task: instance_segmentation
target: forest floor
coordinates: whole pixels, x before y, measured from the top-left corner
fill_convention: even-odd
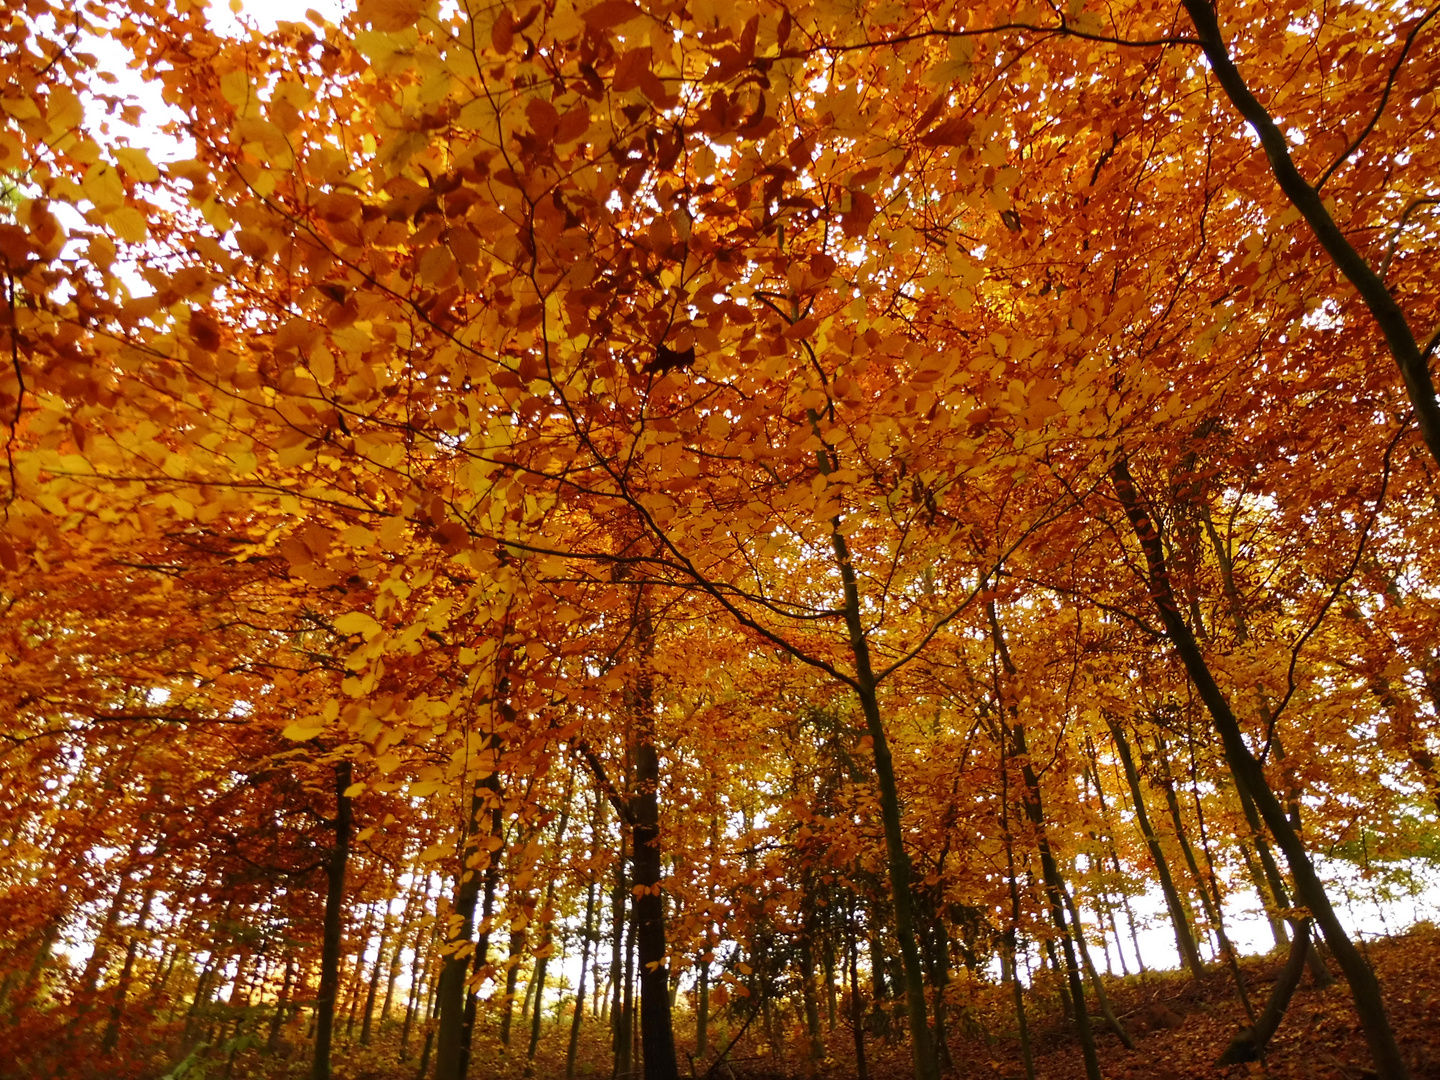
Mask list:
[[[1247,1021],[1229,970],[1216,964],[1202,981],[1166,971],[1106,980],[1113,1008],[1135,1039],[1136,1050],[1127,1050],[1112,1032],[1096,1027],[1100,1060],[1105,1080],[1222,1080],[1263,1076],[1275,1080],[1359,1080],[1371,1076],[1368,1053],[1344,981],[1320,988],[1306,973],[1264,1061],[1217,1068],[1213,1062]],[[693,1015],[677,1010],[676,1026],[681,1076],[704,1080],[839,1080],[858,1076],[853,1030],[843,1017],[826,1035],[827,1056],[820,1063],[809,1060],[801,1017],[777,1001],[771,1011],[770,1040],[758,1015],[742,1032],[740,1017],[717,1016],[712,1025],[712,1050],[705,1061],[694,1060]],[[1422,925],[1405,934],[1365,946],[1385,991],[1390,1018],[1415,1080],[1440,1080],[1440,928]],[[1009,990],[975,983],[963,996],[969,1006],[951,1009],[949,1042],[953,1066],[946,1075],[969,1080],[1022,1080],[1025,1076]],[[172,1076],[192,1080],[297,1080],[310,1074],[306,1046],[301,1042],[280,1051],[243,1050],[228,1060],[194,1061],[192,1068],[159,1067],[160,1054],[136,1069],[110,1068],[109,1076]],[[476,1031],[470,1080],[558,1080],[564,1076],[569,1016],[560,1023],[547,1019],[532,1072],[526,1073],[523,1051],[506,1050],[485,1024]],[[1085,1074],[1073,1023],[1060,1012],[1060,997],[1038,988],[1026,996],[1038,1080],[1080,1080]],[[334,1054],[334,1080],[417,1080],[417,1055],[398,1062],[398,1034],[391,1022],[366,1049],[340,1038]],[[867,1023],[866,1056],[870,1080],[904,1080],[911,1075],[908,1045],[898,1007],[888,1016],[879,1013]],[[578,1059],[577,1078],[612,1080],[608,1038],[599,1025],[587,1024]],[[1283,965],[1284,955],[1241,959],[1240,968],[1254,1008],[1260,1011]],[[516,1046],[528,1040],[529,1026],[516,1023]],[[723,1062],[716,1057],[738,1031],[740,1035]],[[875,1037],[888,1023],[893,1037]]]

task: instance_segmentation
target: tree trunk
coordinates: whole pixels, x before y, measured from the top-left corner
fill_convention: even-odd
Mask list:
[[[639,600],[637,636],[642,658],[635,694],[635,792],[632,799],[633,841],[632,862],[635,893],[633,908],[639,957],[640,1013],[644,1080],[678,1080],[678,1066],[672,1025],[661,878],[662,862],[659,823],[659,757],[656,745],[656,705],[649,657],[654,647],[654,631],[644,592]]]
[[[373,1016],[381,973],[385,966],[385,949],[391,935],[393,920],[387,901],[381,901],[385,913],[382,921],[376,956],[372,966],[363,1008],[362,1028],[360,1042],[360,1046],[370,1046]]]
[[[1270,1040],[1276,1031],[1301,978],[1309,945],[1309,922],[1302,921],[1296,925],[1294,938],[1286,964],[1272,991],[1263,1012],[1231,1042],[1215,1063],[1217,1067],[1262,1059]]]
[[[1035,834],[1052,921],[1059,937],[1065,960],[1065,975],[1089,1080],[1102,1080],[1093,1031],[1089,1021],[1083,989],[1063,904],[1064,887],[1044,827],[1043,807],[1038,779],[1030,760],[1023,724],[1015,723],[1012,734],[1015,756],[1021,761],[1021,772],[1025,785],[1024,805]]]
[[[130,936],[122,969],[114,993],[108,1022],[102,1041],[102,1052],[108,1056],[114,1053],[118,1042],[122,1018],[133,977],[134,966],[141,939],[145,932],[151,908],[157,889],[157,880],[152,876],[145,893],[140,910]]]
[[[869,644],[864,628],[858,582],[840,517],[831,520],[831,545],[843,588],[843,612],[855,669],[853,687],[857,693],[871,741],[885,840],[895,932],[901,956],[915,1080],[938,1080],[928,1024],[923,969],[917,944],[911,897],[911,864],[904,842],[901,808],[887,732],[880,712]],[[837,465],[830,450],[816,450],[816,462],[821,474],[828,476]],[[819,419],[811,413],[812,427]]]
[[[868,1080],[868,1071],[865,1048],[865,1003],[858,977],[858,949],[856,924],[857,905],[852,895],[847,920],[847,949],[851,1003],[851,1019],[855,1051],[857,1080]]]
[[[321,979],[316,1001],[316,1033],[311,1074],[312,1080],[329,1080],[335,1009],[338,994],[345,876],[348,859],[352,816],[351,799],[345,794],[352,781],[352,765],[345,760],[335,765],[336,816],[334,820],[335,843],[327,866],[327,891],[322,936]]]
[[[1097,971],[1084,938],[1083,927],[1076,901],[1061,881],[1061,892],[1071,917],[1072,936],[1080,953],[1087,976],[1095,992],[1102,1016],[1107,1024],[1129,1051],[1137,1049],[1134,1041],[1113,1010],[1103,983]]]
[[[348,1043],[353,1037],[354,1027],[361,998],[361,989],[366,985],[365,972],[365,955],[368,950],[377,904],[365,905],[365,918],[359,938],[359,946],[353,963],[349,985],[346,1031],[345,1036]]]
[[[1135,766],[1129,744],[1119,723],[1112,716],[1105,717],[1130,789],[1136,820],[1156,868],[1157,875],[1172,923],[1180,957],[1185,965],[1197,979],[1203,976],[1204,968],[1193,937],[1181,898],[1172,878],[1166,858],[1151,824],[1146,808],[1138,771]]]
[[[1008,741],[1002,735],[1000,739],[1001,809],[1001,822],[1005,848],[1010,904],[1010,924],[1005,931],[1003,948],[1008,959],[1018,1034],[1026,1080],[1037,1080],[1024,999],[1024,989],[1018,977],[1018,929],[1022,915],[1021,898],[1015,863],[1013,833],[1009,823],[1008,766]]]
[[[273,1055],[280,1047],[280,1033],[285,1021],[285,1014],[289,1006],[294,985],[295,963],[293,955],[287,955],[281,989],[278,995],[267,1038],[266,1048]]]
[[[472,959],[478,960],[479,949],[473,942],[475,914],[482,887],[481,865],[469,866],[472,861],[483,864],[487,879],[490,869],[497,863],[496,852],[482,851],[478,842],[478,828],[481,817],[488,805],[490,810],[489,835],[492,841],[500,834],[501,824],[497,779],[493,773],[474,785],[452,908],[451,927],[437,989],[438,1028],[435,1041],[435,1080],[465,1080],[473,1013],[466,983]]]
[[[1176,606],[1165,564],[1162,540],[1153,522],[1141,503],[1124,458],[1113,464],[1110,477],[1146,558],[1150,590],[1169,638],[1212,717],[1237,785],[1246,789],[1289,864],[1298,898],[1320,926],[1331,952],[1349,983],[1357,1012],[1380,1080],[1408,1080],[1409,1074],[1388,1021],[1378,980],[1366,961],[1344,930],[1299,836],[1268,783],[1262,766],[1247,747],[1238,720],[1213,676],[1196,641]],[[1199,0],[1185,0],[1193,16]]]
[[[580,966],[566,1060],[566,1080],[574,1080],[578,1046],[584,1015],[587,971],[590,963],[590,945],[595,935],[594,920],[596,911],[597,881],[593,876],[588,883]],[[596,824],[594,831],[597,841],[603,827],[603,817],[600,809],[603,805],[603,800],[597,796]]]

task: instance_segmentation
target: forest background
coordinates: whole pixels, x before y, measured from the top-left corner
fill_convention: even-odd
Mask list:
[[[1103,1074],[1096,1036],[1131,1038],[1097,967],[1142,962],[1137,912],[1154,895],[1189,979],[1231,979],[1241,1003],[1228,1060],[1261,1056],[1301,979],[1339,977],[1374,1073],[1392,1080],[1429,1067],[1395,1036],[1390,996],[1338,911],[1335,874],[1434,858],[1440,665],[1433,555],[1440,417],[1430,370],[1440,333],[1435,280],[1437,7],[1372,3],[1003,5],[539,0],[515,5],[381,0],[261,25],[220,18],[188,0],[71,4],[17,0],[0,27],[3,310],[0,746],[0,1018],[7,1076],[340,1072],[386,1067],[448,1080],[534,1059],[549,1015],[568,1023],[554,1069],[604,1068],[659,1079],[719,1064],[736,1036],[798,1046],[797,1069],[865,1075],[867,1039],[902,1047],[918,1080],[954,1069],[960,1039],[1014,1048],[1002,1071],[1035,1073],[1031,1020],[1053,1008],[1087,1075]],[[1250,1001],[1224,913],[1242,895],[1262,911],[1283,962],[1268,993]]]

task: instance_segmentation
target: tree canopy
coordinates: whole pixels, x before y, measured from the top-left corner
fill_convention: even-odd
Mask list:
[[[337,24],[313,12],[224,30],[192,0],[73,4],[14,0],[0,27],[1,272],[0,499],[0,1024],[18,1050],[0,1075],[184,1075],[205,1058],[290,1048],[328,1078],[336,1040],[387,1030],[439,1080],[534,1058],[546,1008],[571,1020],[567,1072],[602,1016],[612,1068],[676,1077],[685,1052],[710,1064],[749,1028],[782,1043],[786,1001],[816,1063],[839,1017],[864,1076],[866,1039],[890,1027],[922,1080],[952,1067],[950,1044],[985,994],[1003,989],[1032,1076],[1025,1003],[1053,981],[1093,1080],[1096,1031],[1119,1030],[1091,952],[1143,965],[1131,903],[1159,890],[1185,968],[1236,967],[1226,899],[1249,894],[1294,959],[1273,995],[1236,1024],[1261,1054],[1306,960],[1346,981],[1378,1076],[1409,1076],[1382,988],[1336,906],[1327,858],[1376,867],[1431,855],[1440,805],[1436,346],[1440,8],[1409,4],[1021,4],[363,0]],[[149,117],[124,89],[139,82],[158,101]]]

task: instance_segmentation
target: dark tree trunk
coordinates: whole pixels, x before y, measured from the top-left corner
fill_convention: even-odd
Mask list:
[[[579,1039],[582,1027],[585,1007],[586,979],[591,960],[590,946],[595,935],[594,921],[596,912],[597,882],[594,878],[588,884],[581,952],[581,959],[566,1060],[566,1080],[574,1080]],[[595,829],[597,840],[604,822],[597,808],[597,823]],[[603,801],[597,799],[598,805],[603,806]]]
[[[1112,466],[1111,475],[1115,491],[1124,508],[1146,558],[1148,585],[1169,638],[1210,713],[1237,784],[1248,792],[1264,822],[1288,861],[1299,901],[1307,908],[1321,928],[1331,952],[1349,983],[1356,1009],[1377,1073],[1382,1080],[1408,1080],[1409,1072],[1400,1053],[1385,1010],[1379,983],[1372,969],[1350,939],[1333,908],[1300,837],[1265,777],[1264,768],[1247,746],[1237,717],[1213,676],[1194,637],[1178,610],[1170,584],[1160,535],[1141,501],[1123,457]],[[1203,11],[1200,0],[1186,0],[1187,11]]]
[[[1185,965],[1197,979],[1203,976],[1204,969],[1180,895],[1171,875],[1168,863],[1149,818],[1138,773],[1128,741],[1118,722],[1107,715],[1106,719],[1131,792],[1136,819],[1156,867],[1157,876],[1169,911],[1180,956]]]
[[[107,1055],[113,1054],[117,1046],[125,1007],[133,977],[134,966],[141,939],[145,932],[151,908],[157,889],[157,881],[152,877],[147,887],[139,914],[130,936],[122,969],[114,993],[109,1018],[102,1042],[102,1050]]]
[[[350,762],[340,762],[335,766],[336,814],[333,822],[335,842],[327,867],[327,891],[322,936],[321,978],[316,1001],[316,1032],[311,1076],[313,1080],[329,1080],[336,1000],[338,996],[345,877],[348,859],[352,815],[351,800],[345,793],[352,783],[352,767]]]
[[[473,994],[468,994],[466,984],[472,961],[483,964],[478,946],[473,958],[464,948],[472,944],[476,909],[483,883],[499,859],[490,854],[483,879],[480,870],[466,865],[480,849],[477,832],[481,816],[488,804],[498,804],[498,781],[493,773],[474,786],[452,909],[452,931],[438,982],[437,999],[439,1026],[435,1041],[435,1080],[465,1080],[473,1021]],[[490,837],[498,834],[501,823],[499,805],[490,805]]]
[[[656,745],[656,707],[649,656],[654,646],[654,630],[644,596],[640,600],[637,637],[643,656],[635,698],[635,792],[632,800],[633,842],[632,863],[635,892],[633,907],[638,947],[642,1054],[645,1080],[678,1080],[678,1066],[673,1033],[666,948],[659,820],[659,757]]]
[[[1243,1030],[1229,1045],[1215,1063],[1217,1067],[1257,1060],[1263,1056],[1270,1040],[1276,1031],[1300,981],[1309,944],[1309,931],[1308,922],[1297,923],[1287,963],[1273,988],[1265,1008],[1252,1026]]]
[[[360,1046],[370,1046],[373,1016],[380,978],[386,965],[385,949],[391,935],[392,917],[388,907],[388,901],[381,901],[385,912],[381,927],[376,956],[371,969],[363,1007],[362,1028],[360,1040]]]

